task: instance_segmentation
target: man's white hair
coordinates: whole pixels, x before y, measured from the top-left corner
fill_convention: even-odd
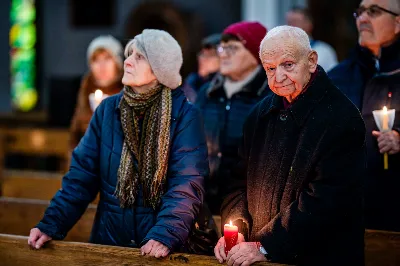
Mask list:
[[[289,26],[285,25],[283,26],[279,26],[275,27],[269,31],[268,31],[266,35],[261,42],[260,46],[259,55],[262,60],[263,51],[265,50],[267,41],[274,39],[283,38],[289,38],[295,41],[296,41],[298,48],[306,53],[310,52],[312,50],[311,47],[309,38],[306,32],[303,30],[297,27]]]

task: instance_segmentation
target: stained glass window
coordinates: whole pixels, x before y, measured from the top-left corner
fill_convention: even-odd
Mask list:
[[[11,22],[11,27],[9,35],[10,45],[11,67],[10,65],[11,81],[11,94],[13,107],[18,110],[23,111],[31,111],[36,105],[38,98],[36,87],[36,51],[35,47],[36,41],[36,27],[35,23],[36,19],[36,15],[35,0],[12,0],[10,16]]]

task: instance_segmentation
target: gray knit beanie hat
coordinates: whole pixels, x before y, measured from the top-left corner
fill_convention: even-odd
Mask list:
[[[118,66],[118,67],[122,69],[123,64],[123,60],[122,56],[123,48],[120,42],[116,39],[110,35],[101,35],[103,36],[99,36],[92,40],[88,47],[87,52],[87,58],[88,64],[90,64],[91,56],[92,58],[94,52],[99,49],[104,49],[108,51],[114,58]]]
[[[162,30],[146,29],[127,44],[125,50],[125,57],[129,57],[132,44],[145,56],[150,65],[155,76],[160,83],[172,89],[175,89],[181,85],[182,81],[180,70],[183,63],[183,59],[181,47],[175,39],[167,32]]]

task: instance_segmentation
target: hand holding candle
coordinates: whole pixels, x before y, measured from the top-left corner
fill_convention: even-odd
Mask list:
[[[233,247],[237,244],[238,238],[238,227],[234,225],[232,225],[232,221],[230,221],[230,224],[225,224],[224,227],[224,232],[225,246],[225,250],[226,256],[231,249]]]
[[[392,128],[394,123],[395,115],[395,111],[394,109],[388,110],[386,106],[384,106],[382,110],[377,110],[373,111],[373,115],[377,126],[381,132],[386,132],[391,131]],[[384,168],[386,171],[389,167],[388,162],[388,153],[384,153]]]
[[[382,131],[385,132],[389,130],[389,122],[387,108],[385,105],[383,108]],[[388,168],[388,153],[384,153],[384,169],[387,170]]]
[[[102,101],[103,100],[108,97],[108,95],[103,93],[100,89],[98,89],[93,93],[89,94],[89,100],[90,106],[93,112],[94,112],[97,107],[99,106]]]
[[[103,92],[102,91],[98,89],[98,90],[95,91],[95,95],[94,98],[96,102],[96,103],[100,104],[102,100],[103,94]]]

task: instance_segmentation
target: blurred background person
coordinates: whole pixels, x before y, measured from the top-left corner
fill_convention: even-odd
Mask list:
[[[210,171],[210,177],[206,181],[206,202],[213,214],[219,215],[225,186],[229,180],[230,170],[237,160],[238,148],[244,122],[249,112],[255,104],[263,98],[269,91],[265,73],[262,68],[258,55],[259,45],[268,30],[258,22],[240,22],[228,26],[223,32],[218,52],[221,62],[220,71],[210,83],[204,85],[198,95],[196,103],[203,115],[209,155]]]
[[[334,67],[338,62],[336,53],[333,47],[326,43],[322,41],[313,39],[312,35],[313,27],[313,19],[310,12],[307,8],[298,7],[294,7],[286,13],[286,21],[287,25],[301,28],[308,34],[310,41],[311,48],[317,52],[318,56],[318,64],[326,71],[328,71]]]
[[[400,210],[400,199],[398,191],[400,183],[400,83],[400,2],[396,0],[363,0],[354,14],[359,35],[358,39],[359,43],[351,55],[332,70],[328,74],[338,88],[349,97],[361,112],[366,123],[367,133],[366,141],[368,152],[368,175],[366,179],[366,193],[365,197],[366,217],[366,228],[400,231],[400,213],[394,210]],[[372,113],[375,110],[381,110],[385,106],[389,109],[395,109],[396,113],[393,130],[383,133],[379,132]],[[384,169],[383,154],[388,152],[389,169]]]
[[[123,50],[122,46],[118,40],[111,36],[99,36],[90,43],[87,50],[87,60],[89,68],[89,72],[84,76],[78,94],[76,108],[71,123],[71,136],[70,141],[71,145],[71,149],[75,148],[84,134],[87,128],[94,111],[90,106],[89,95],[93,93],[97,90],[101,90],[103,94],[109,95],[109,96],[120,92],[123,87],[121,80],[123,72],[122,63],[122,54]]]
[[[215,75],[219,70],[220,65],[220,61],[219,57],[217,53],[217,45],[219,45],[221,38],[221,34],[212,34],[202,40],[201,49],[197,56],[198,64],[198,70],[188,75],[182,87],[186,96],[190,102],[195,102],[197,94],[202,86],[207,83],[210,82]]]

